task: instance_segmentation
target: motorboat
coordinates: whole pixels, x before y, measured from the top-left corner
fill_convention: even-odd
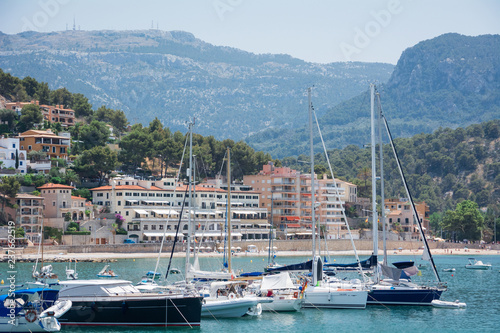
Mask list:
[[[443,272],[454,272],[457,270],[454,268],[445,268],[444,267]]]
[[[113,278],[118,277],[117,273],[116,275],[113,270],[109,269],[109,265],[105,265],[103,269],[97,274],[97,277],[104,278]]]
[[[204,297],[201,316],[209,318],[233,318],[242,317],[247,315],[256,316],[262,314],[262,307],[261,303],[269,303],[273,302],[273,298],[263,297],[258,297],[254,294],[246,294],[247,283],[243,281],[217,281],[210,283],[209,287],[199,288],[200,295]]]
[[[477,260],[474,258],[468,258],[469,262],[465,267],[466,269],[485,270],[491,269],[491,264],[487,263],[486,264],[479,260]]]
[[[271,303],[262,304],[262,310],[265,311],[281,312],[290,311],[300,311],[302,304],[304,300],[303,296],[302,289],[295,285],[293,283],[288,272],[283,272],[279,274],[267,275],[262,277],[262,281],[260,287],[260,292],[263,297],[271,297],[274,301]]]
[[[72,305],[70,300],[62,301],[56,301],[58,290],[39,288],[31,288],[16,291],[0,296],[0,323],[1,331],[14,332],[55,332],[60,331],[61,327],[58,318],[68,311]]]
[[[432,306],[440,308],[452,308],[456,309],[457,308],[464,308],[466,307],[466,303],[464,302],[459,302],[459,300],[453,301],[455,302],[438,300],[434,300],[431,302]]]
[[[59,300],[71,300],[73,305],[70,310],[60,317],[59,322],[64,326],[156,326],[160,327],[181,326],[187,326],[191,327],[200,325],[202,297],[181,293],[162,294],[154,293],[141,293],[130,281],[122,280],[107,280],[98,279],[94,280],[69,280],[60,282],[61,288],[59,292]]]
[[[65,271],[67,280],[75,280],[78,278],[78,274],[76,271],[76,258],[74,264],[73,269],[71,266],[71,261],[70,259],[69,266],[65,268]]]

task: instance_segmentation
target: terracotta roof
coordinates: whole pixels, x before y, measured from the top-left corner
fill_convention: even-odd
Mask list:
[[[60,184],[49,183],[44,185],[40,187],[36,187],[39,189],[74,189],[74,187],[73,186],[69,186]]]
[[[71,199],[74,200],[87,200],[86,198],[79,196],[71,196]]]

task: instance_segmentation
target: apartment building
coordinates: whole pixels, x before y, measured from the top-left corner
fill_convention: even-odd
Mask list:
[[[40,105],[38,101],[33,101],[29,102],[18,102],[6,103],[6,108],[16,111],[20,115],[23,107],[27,105],[32,104],[39,106],[44,120],[50,123],[60,123],[64,127],[73,126],[75,123],[75,111],[66,107],[65,109],[63,105]]]
[[[93,203],[113,213],[121,215],[131,238],[136,238],[140,241],[160,241],[164,234],[167,240],[172,240],[179,227],[179,237],[186,237],[191,222],[197,239],[210,242],[221,241],[226,235],[225,231],[227,211],[227,191],[218,186],[211,184],[199,184],[191,187],[191,198],[189,186],[182,184],[175,184],[174,178],[165,178],[159,181],[138,180],[131,178],[113,179],[109,185],[91,189],[93,196]],[[231,210],[232,240],[268,239],[270,225],[267,218],[267,209],[259,208],[259,196],[256,191],[231,191]]]
[[[387,213],[386,217],[389,226],[389,230],[394,230],[399,231],[400,236],[407,240],[412,240],[419,239],[420,235],[417,221],[414,219],[412,207],[408,199],[404,198],[397,199],[385,199],[385,208]],[[430,210],[428,205],[423,202],[415,203],[415,207],[421,223],[425,230],[428,230],[429,226],[429,216]]]
[[[275,167],[271,161],[256,175],[245,175],[242,183],[253,187],[256,192],[260,192],[261,206],[268,209],[272,217],[273,225],[277,227],[286,238],[307,238],[312,236],[311,220],[312,216],[311,203],[311,174],[303,174],[287,167]],[[343,218],[342,210],[346,200],[356,202],[357,198],[357,190],[356,186],[347,182],[329,179],[325,176],[318,180],[315,174],[315,216],[326,232],[328,238],[345,238],[345,222]]]
[[[25,232],[25,238],[35,244],[39,243],[41,239],[42,226],[43,220],[43,206],[44,198],[42,197],[24,193],[18,193],[15,198],[10,200],[12,204],[16,203],[16,206],[10,207],[6,205],[4,209],[6,214],[9,219],[15,221],[16,227],[22,227]]]
[[[31,151],[42,151],[46,153],[49,159],[52,158],[56,158],[67,159],[68,155],[68,149],[70,146],[70,138],[66,136],[60,136],[55,134],[50,130],[29,130],[20,134],[18,137],[20,141],[21,150],[26,150],[27,154]]]

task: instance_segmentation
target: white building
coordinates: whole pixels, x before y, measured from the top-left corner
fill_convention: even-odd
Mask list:
[[[22,174],[27,174],[27,154],[26,150],[21,150],[19,138],[5,138],[3,135],[0,139],[0,160],[2,169],[14,168],[18,172]],[[16,154],[19,164],[16,169]]]

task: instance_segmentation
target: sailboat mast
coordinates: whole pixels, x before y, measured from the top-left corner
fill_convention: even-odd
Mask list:
[[[190,139],[189,164],[189,177],[188,175],[189,181],[189,199],[188,222],[188,234],[187,241],[186,266],[186,273],[189,268],[191,248],[192,223],[191,218],[191,210],[193,205],[192,200],[192,131],[194,123],[190,121],[189,126]]]
[[[228,238],[228,271],[231,272],[231,255],[232,257],[231,248],[231,181],[230,160],[230,149],[231,148],[227,147],[227,183],[228,187],[227,196],[227,216]]]
[[[315,201],[314,195],[315,191],[314,176],[314,161],[313,140],[312,109],[311,92],[311,88],[308,88],[308,94],[309,116],[310,143],[310,151],[311,183],[311,216],[312,238],[312,255],[314,259],[316,252],[316,229],[314,209]]]
[[[387,236],[386,224],[385,217],[386,219],[385,210],[385,196],[384,179],[383,156],[383,151],[382,128],[382,119],[380,103],[378,103],[378,118],[379,152],[380,174],[380,181],[381,203],[381,218],[383,238],[383,264],[387,266],[387,248],[386,244],[387,239],[386,234]]]
[[[376,207],[376,147],[375,122],[374,99],[374,95],[375,85],[370,83],[370,88],[371,116],[371,150],[372,164],[371,162],[372,170],[372,221],[373,243],[373,254],[376,258],[378,254],[378,215]]]

